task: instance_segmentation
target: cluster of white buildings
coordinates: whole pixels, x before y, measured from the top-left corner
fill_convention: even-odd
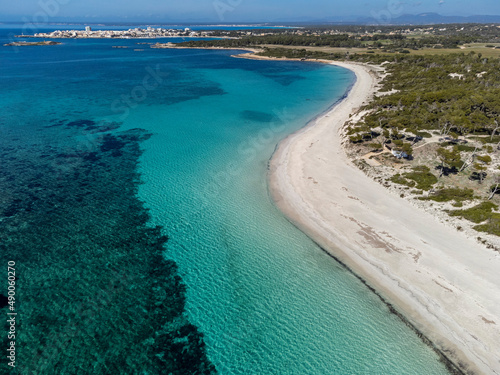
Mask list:
[[[33,35],[33,37],[40,38],[151,38],[174,37],[207,37],[211,33],[204,31],[193,31],[188,28],[182,29],[168,29],[147,27],[146,29],[136,28],[125,30],[97,30],[93,31],[88,25],[84,30],[58,30],[48,33],[37,33]]]

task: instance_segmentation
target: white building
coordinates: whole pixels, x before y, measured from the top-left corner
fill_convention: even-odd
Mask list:
[[[85,29],[86,32],[88,32],[92,31],[90,26],[86,26]]]

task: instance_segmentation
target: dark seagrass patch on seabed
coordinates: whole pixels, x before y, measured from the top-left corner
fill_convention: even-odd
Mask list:
[[[283,86],[289,86],[294,83],[300,80],[304,80],[306,78],[300,75],[295,75],[291,74],[287,73],[289,74],[265,74],[263,75],[267,77],[274,80]]]
[[[76,120],[69,121],[61,120],[53,120],[51,125],[44,126],[47,128],[61,127],[74,128],[79,128],[86,133],[92,134],[99,133],[107,132],[118,129],[120,127],[120,123],[115,121],[103,121],[97,122],[93,120],[85,119],[80,119]]]
[[[77,139],[90,123],[82,127],[57,127],[45,130],[60,136],[72,135],[65,147],[37,143],[28,144],[20,137],[14,142],[7,132],[0,142],[0,148],[8,148],[9,152],[0,153],[0,222],[0,258],[3,264],[15,259],[18,276],[16,295],[19,318],[17,329],[17,368],[10,373],[29,374],[213,374],[216,370],[207,358],[202,334],[187,318],[185,312],[185,286],[178,275],[176,263],[163,257],[164,246],[167,241],[162,228],[149,226],[149,214],[136,195],[140,178],[137,169],[141,141],[150,136],[145,131],[137,129],[105,135],[95,139],[91,146],[79,147]],[[1,361],[0,372],[8,371],[7,361]],[[6,334],[2,334],[2,346],[6,347]],[[6,286],[1,286],[0,292],[6,296]]]
[[[250,110],[240,111],[240,117],[245,120],[256,121],[254,122],[270,123],[279,119],[274,114],[258,111]]]

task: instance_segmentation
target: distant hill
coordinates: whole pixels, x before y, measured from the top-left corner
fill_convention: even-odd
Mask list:
[[[465,23],[500,23],[500,15],[486,15],[464,16],[445,16],[435,13],[424,13],[416,15],[405,14],[391,19],[387,19],[382,16],[380,19],[373,17],[358,19],[356,23],[371,24],[387,24],[404,25],[409,24],[413,25],[436,24]]]
[[[393,25],[422,25],[445,24],[470,23],[479,23],[483,24],[500,23],[500,15],[485,15],[463,16],[445,16],[435,13],[407,14],[397,16],[393,16],[387,11],[382,11],[378,14],[374,13],[369,17],[361,17],[353,15],[349,16],[338,16],[319,18],[310,18],[300,17],[289,19],[281,19],[278,21],[273,21],[270,23],[280,23],[290,25],[307,26],[316,24],[327,25]]]
[[[51,17],[51,22],[46,25],[61,24],[78,24],[87,25],[96,24],[119,25],[215,25],[227,24],[230,25],[238,24],[285,25],[307,26],[320,24],[325,25],[420,25],[464,23],[484,23],[482,24],[500,23],[500,15],[449,16],[444,16],[437,13],[405,14],[397,16],[392,16],[388,10],[382,10],[378,15],[374,13],[370,16],[366,17],[361,17],[357,15],[333,16],[329,15],[322,18],[298,16],[283,18],[266,17],[266,19],[254,20],[233,20],[225,22],[209,18],[203,19],[194,19],[174,20],[164,16],[153,16],[149,18],[140,19],[131,18],[125,20],[121,17],[114,19],[97,18],[87,19],[79,17]],[[0,23],[10,24],[11,23],[18,24],[23,22],[20,16],[1,16]]]

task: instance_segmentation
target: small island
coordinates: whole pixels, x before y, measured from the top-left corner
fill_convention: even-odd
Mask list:
[[[3,45],[6,46],[38,46],[55,45],[59,45],[63,43],[59,42],[51,41],[31,42],[20,41],[18,42],[13,42],[5,44]]]

